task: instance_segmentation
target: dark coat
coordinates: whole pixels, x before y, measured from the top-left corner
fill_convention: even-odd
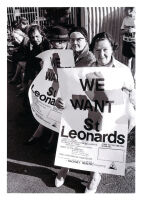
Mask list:
[[[88,44],[87,44],[81,53],[77,58],[75,55],[75,66],[78,67],[84,67],[91,66],[93,62],[97,61],[96,60],[95,57],[92,52],[89,51],[89,49]]]
[[[34,79],[39,72],[40,72],[41,68],[40,62],[41,60],[42,59],[35,57],[42,52],[50,49],[50,45],[47,39],[43,37],[43,39],[40,45],[36,46],[33,45],[31,50],[30,47],[31,49],[31,45],[29,42],[29,45],[26,51],[26,59],[27,63],[25,69],[25,75],[24,82],[27,83],[28,83],[29,80],[34,80]]]

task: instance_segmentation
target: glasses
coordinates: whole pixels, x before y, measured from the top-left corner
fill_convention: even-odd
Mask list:
[[[70,42],[72,43],[76,41],[79,43],[86,38],[70,38]]]

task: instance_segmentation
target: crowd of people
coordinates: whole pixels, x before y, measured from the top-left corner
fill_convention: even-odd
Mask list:
[[[122,32],[123,36],[123,53],[128,59],[128,66],[125,65],[116,60],[114,56],[114,52],[118,49],[118,44],[115,43],[112,37],[109,33],[103,32],[96,34],[89,45],[88,40],[88,35],[86,29],[83,27],[74,27],[68,30],[64,27],[56,25],[51,28],[50,36],[48,38],[39,25],[35,24],[29,25],[28,20],[23,17],[19,22],[14,28],[12,32],[13,39],[13,43],[16,48],[12,55],[13,67],[13,74],[12,78],[7,82],[10,84],[16,84],[16,87],[19,88],[19,95],[24,95],[24,105],[30,108],[28,97],[28,90],[32,82],[35,78],[42,68],[43,64],[42,60],[36,57],[40,53],[52,49],[72,49],[74,57],[75,63],[75,67],[110,67],[123,68],[126,73],[126,76],[121,86],[123,91],[126,95],[127,102],[129,103],[129,122],[128,127],[129,133],[135,126],[134,116],[135,110],[135,103],[134,96],[135,86],[134,82],[135,78],[134,62],[133,64],[133,68],[130,65],[130,61],[135,58],[135,42],[134,38],[135,33],[133,16],[134,18],[134,8],[126,8],[127,15],[127,19],[125,19],[121,27]],[[55,135],[52,130],[49,129],[40,124],[39,125],[36,130],[33,134],[24,144],[28,145],[32,145],[37,143],[45,130],[50,136],[46,146],[45,147],[47,151],[52,149],[52,147],[55,141],[54,138]],[[90,180],[86,186],[85,193],[91,192],[95,193],[99,184],[101,180],[101,174],[97,172],[90,172]],[[55,186],[59,187],[64,184],[65,179],[67,174],[70,170],[67,168],[61,168],[55,179]],[[65,104],[61,98],[56,99],[56,106],[60,109],[65,109]],[[133,70],[131,72],[131,67]]]

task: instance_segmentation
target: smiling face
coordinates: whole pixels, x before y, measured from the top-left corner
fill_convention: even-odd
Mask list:
[[[101,40],[95,43],[95,44],[93,52],[99,65],[104,66],[108,65],[111,61],[112,55],[113,54],[113,50],[111,45],[109,41],[107,40],[109,39],[103,39],[105,40]]]
[[[87,42],[84,36],[79,32],[72,32],[70,35],[70,41],[71,47],[73,50],[74,51],[78,52],[83,50],[86,45]]]

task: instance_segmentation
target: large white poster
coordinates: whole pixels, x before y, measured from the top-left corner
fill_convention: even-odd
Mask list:
[[[31,108],[33,115],[38,122],[44,126],[48,128],[57,132],[59,132],[59,130],[61,118],[62,111],[55,106],[55,102],[58,97],[60,96],[58,78],[56,71],[57,70],[57,66],[60,67],[74,67],[74,61],[73,54],[72,50],[48,50],[38,55],[37,57],[41,58],[43,62],[43,67],[39,74],[37,76],[32,83],[29,90],[29,97]],[[54,68],[55,75],[54,78],[52,74],[48,73],[51,69],[51,72]]]
[[[90,68],[84,67],[82,68],[58,69],[58,75],[60,86],[60,92],[66,106],[63,111],[62,116],[57,149],[56,154],[55,165],[60,166],[77,169],[91,171],[97,171],[104,173],[120,175],[124,175],[125,168],[128,126],[128,113],[127,109],[128,105],[128,98],[126,93],[122,91],[123,84],[125,79],[124,69],[106,68]]]

